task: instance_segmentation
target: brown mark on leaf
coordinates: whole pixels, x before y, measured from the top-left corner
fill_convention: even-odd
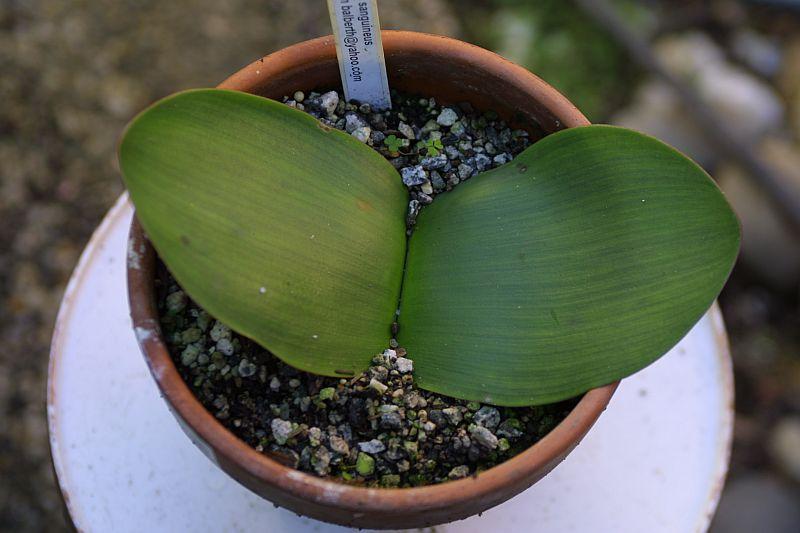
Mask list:
[[[528,168],[526,165],[522,164],[518,164],[517,167],[521,174],[527,172]]]
[[[361,199],[357,200],[357,206],[359,210],[366,212],[370,212],[374,209],[372,205],[365,201]]]
[[[353,376],[356,372],[352,370],[343,370],[337,369],[333,371],[338,375],[349,376]]]
[[[180,241],[183,245],[188,246],[189,246],[191,241],[190,240],[187,235],[181,235],[180,237]]]
[[[326,133],[332,131],[333,128],[319,121],[318,120],[317,125],[318,127]]]

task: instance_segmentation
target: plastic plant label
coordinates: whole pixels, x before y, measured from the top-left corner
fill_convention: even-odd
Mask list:
[[[376,0],[327,0],[335,38],[337,54],[344,91],[346,99],[370,104],[373,108],[381,110],[391,108],[391,103]]]

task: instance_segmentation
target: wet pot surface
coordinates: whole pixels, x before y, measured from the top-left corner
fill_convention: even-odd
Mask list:
[[[608,404],[617,383],[589,391],[565,420],[543,439],[516,457],[475,477],[426,487],[407,489],[370,489],[354,487],[323,479],[288,468],[253,450],[223,427],[192,394],[175,368],[160,333],[154,295],[155,253],[135,219],[131,231],[131,247],[138,260],[128,265],[128,284],[131,313],[145,358],[165,400],[187,434],[213,462],[245,486],[276,504],[317,519],[362,528],[400,528],[423,527],[460,519],[483,511],[510,498],[542,478],[576,446]],[[554,89],[529,72],[483,49],[453,39],[409,32],[383,32],[390,86],[400,91],[434,98],[447,103],[468,102],[478,110],[493,110],[516,127],[524,128],[537,137],[564,128],[589,124],[585,117]],[[221,84],[221,88],[240,90],[276,99],[300,90],[328,89],[340,86],[338,66],[332,39],[327,37],[292,46],[252,63]]]

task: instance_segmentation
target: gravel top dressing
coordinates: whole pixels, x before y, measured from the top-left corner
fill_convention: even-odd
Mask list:
[[[575,405],[575,400],[540,407],[502,408],[454,399],[416,388],[413,377],[413,354],[409,354],[392,339],[388,349],[374,357],[369,371],[350,379],[322,377],[296,370],[251,341],[231,331],[191,301],[164,268],[157,283],[161,323],[170,351],[182,376],[204,406],[231,431],[254,448],[296,469],[365,486],[405,487],[429,484],[470,476],[497,464],[528,448],[555,427]],[[394,109],[376,114],[366,105],[346,104],[335,91],[322,94],[297,92],[283,102],[308,113],[378,150],[397,168],[411,195],[406,223],[410,235],[418,214],[435,196],[484,171],[509,162],[532,142],[525,131],[511,129],[493,113],[477,113],[467,105],[442,107],[434,99],[412,98],[393,92]]]

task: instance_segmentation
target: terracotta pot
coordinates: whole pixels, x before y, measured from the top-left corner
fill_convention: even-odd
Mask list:
[[[252,491],[280,506],[317,519],[360,528],[401,528],[424,527],[460,519],[486,510],[518,494],[546,475],[574,448],[605,409],[616,387],[617,383],[589,391],[561,424],[525,452],[475,477],[420,488],[400,489],[369,489],[349,486],[293,470],[253,450],[221,425],[196,399],[175,368],[160,332],[154,289],[156,255],[134,218],[130,244],[138,259],[127,266],[131,313],[142,350],[162,394],[179,422],[197,446],[218,466]],[[446,103],[470,102],[476,109],[493,110],[518,127],[526,128],[536,136],[566,127],[586,125],[588,121],[568,100],[533,74],[488,51],[450,38],[415,33],[386,31],[383,37],[391,87],[435,98]],[[294,45],[252,63],[222,83],[219,87],[244,91],[278,99],[297,90],[338,87],[340,83],[334,46],[331,36]]]

